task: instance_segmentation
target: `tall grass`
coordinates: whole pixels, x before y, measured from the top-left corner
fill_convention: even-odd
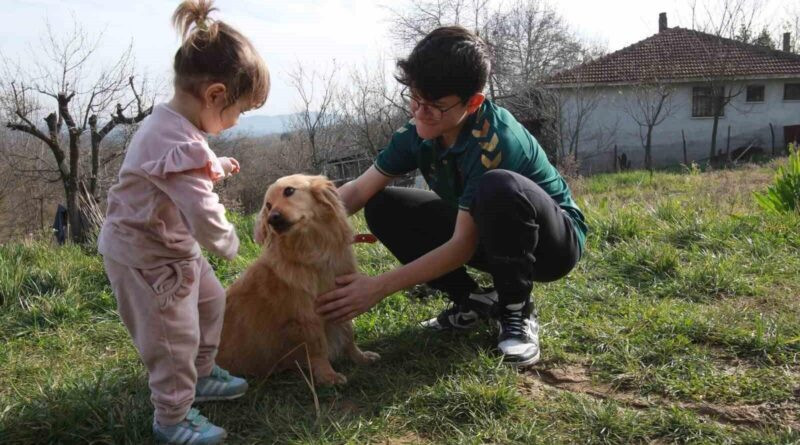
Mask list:
[[[751,193],[769,182],[774,170],[768,166],[709,172],[628,172],[579,180],[572,185],[591,226],[586,253],[576,269],[564,280],[535,286],[534,295],[542,328],[542,362],[532,371],[522,373],[503,367],[496,351],[496,329],[488,323],[473,331],[433,335],[419,329],[418,322],[435,315],[447,304],[441,295],[398,292],[355,320],[356,336],[362,348],[380,352],[383,359],[371,367],[335,364],[350,380],[344,387],[316,389],[321,417],[317,418],[314,397],[299,375],[288,373],[251,381],[250,393],[236,402],[202,404],[202,412],[231,432],[229,443],[401,444],[556,443],[672,443],[779,444],[800,442],[796,393],[800,387],[800,254],[800,215],[763,212]],[[0,245],[0,443],[149,443],[152,414],[144,370],[119,317],[98,255],[74,246],[56,247],[44,241]],[[252,240],[253,216],[231,215],[242,241],[239,258],[232,262],[210,260],[223,284],[230,284],[260,252]],[[362,271],[374,275],[395,267],[397,263],[381,244],[355,246]],[[701,407],[711,405],[717,409],[747,409],[756,414],[754,422],[732,423]],[[583,377],[553,385],[537,372],[579,368]],[[352,218],[359,232],[366,230],[362,216]]]

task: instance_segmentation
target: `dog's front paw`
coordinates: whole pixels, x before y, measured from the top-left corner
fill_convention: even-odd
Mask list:
[[[334,372],[327,373],[319,376],[317,382],[320,385],[342,385],[347,383],[347,378],[342,374],[334,371]]]
[[[370,351],[363,351],[363,361],[362,363],[366,364],[370,364],[380,360],[381,356],[378,353]]]

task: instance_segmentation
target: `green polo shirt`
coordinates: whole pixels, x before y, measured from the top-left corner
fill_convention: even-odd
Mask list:
[[[395,132],[389,143],[376,158],[375,167],[383,174],[389,176],[401,176],[418,168],[431,189],[444,200],[458,206],[462,210],[469,210],[481,176],[486,172],[493,169],[509,170],[530,178],[552,197],[557,204],[571,217],[581,250],[584,249],[587,227],[584,216],[572,198],[570,189],[561,175],[549,161],[544,151],[533,136],[506,110],[486,100],[479,110],[468,118],[453,146],[448,149],[441,148],[435,140],[424,140],[418,136],[413,119]]]

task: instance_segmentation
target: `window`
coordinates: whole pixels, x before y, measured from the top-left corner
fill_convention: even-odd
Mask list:
[[[724,117],[724,106],[723,101],[724,97],[724,88],[722,87],[717,88],[707,87],[693,87],[692,108],[692,117],[710,117],[714,116],[715,107],[720,110],[719,115]]]
[[[764,102],[765,94],[765,85],[748,85],[746,93],[746,102]]]
[[[788,83],[784,85],[784,100],[800,100],[800,83]]]

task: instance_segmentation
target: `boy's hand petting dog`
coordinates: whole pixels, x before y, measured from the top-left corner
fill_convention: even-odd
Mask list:
[[[327,321],[338,323],[348,321],[370,309],[380,300],[383,294],[377,279],[360,273],[338,276],[335,281],[338,288],[316,297],[316,312]]]
[[[240,170],[240,165],[237,160],[231,157],[218,157],[219,160],[225,173],[225,177],[228,177],[239,172]]]

